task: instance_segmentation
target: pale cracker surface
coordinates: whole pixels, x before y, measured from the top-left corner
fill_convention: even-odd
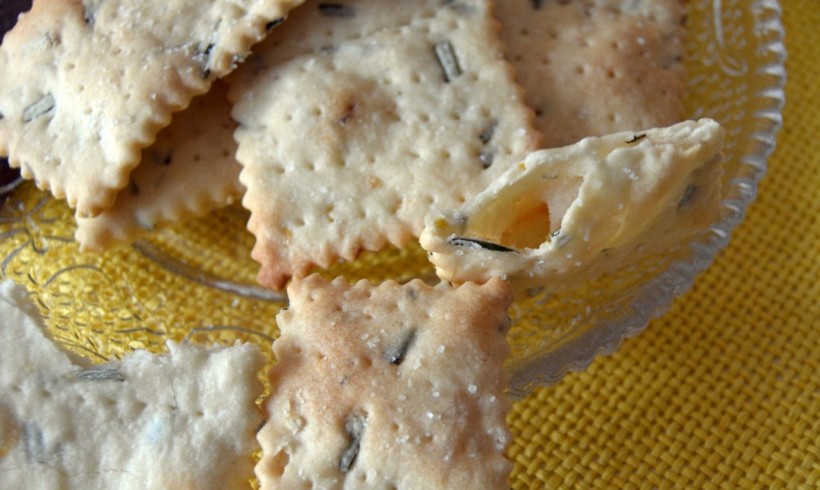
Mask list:
[[[31,9],[6,36],[0,49],[0,155],[8,155],[11,165],[20,167],[24,178],[35,179],[39,186],[68,201],[81,217],[92,217],[113,204],[117,191],[128,184],[130,171],[138,164],[141,150],[151,144],[160,128],[168,125],[172,113],[186,107],[193,96],[206,92],[214,80],[230,72],[248,53],[251,45],[263,38],[274,21],[281,18],[302,0],[221,0],[206,2],[195,0],[36,0]]]
[[[498,27],[483,0],[452,2],[419,2],[417,16],[398,28],[383,4],[371,0],[342,2],[358,13],[377,8],[384,16],[363,15],[359,29],[373,34],[344,41],[357,17],[328,16],[301,36],[335,40],[329,43],[282,43],[277,36],[290,36],[290,22],[284,23],[233,78],[230,95],[235,102],[233,117],[241,124],[235,135],[239,145],[237,157],[243,167],[240,178],[247,190],[242,204],[252,212],[248,228],[257,238],[252,257],[261,263],[260,283],[280,290],[291,276],[305,276],[315,264],[325,268],[339,258],[354,259],[361,250],[377,250],[389,243],[401,247],[421,232],[424,217],[431,207],[453,208],[485,187],[515,160],[537,147],[537,136],[531,128],[531,112],[522,103],[495,35]],[[449,77],[437,59],[435,48],[451,47],[458,69],[451,63]],[[300,11],[309,13],[320,5],[308,2]],[[363,21],[387,24],[382,30]],[[399,6],[398,14],[403,22],[404,10]],[[348,26],[336,33],[336,24]]]
[[[625,132],[585,139],[572,146],[535,152],[458,210],[430,214],[420,240],[441,279],[448,281],[486,281],[493,277],[505,277],[519,290],[530,288],[559,289],[573,286],[679,244],[715,222],[719,214],[721,165],[724,130],[716,121],[701,119],[639,133]]]
[[[588,136],[598,136],[620,131],[634,131],[670,125],[683,119],[684,83],[683,46],[685,10],[683,0],[536,0],[505,0],[496,2],[497,15],[504,26],[501,37],[525,94],[525,100],[536,112],[536,126],[543,135],[545,148],[565,146]]]
[[[93,366],[78,364],[46,337],[43,322],[24,289],[9,281],[0,283],[0,461],[0,489],[39,488],[92,489],[226,489],[246,486],[253,473],[254,432],[263,419],[254,402],[263,389],[255,376],[264,364],[264,357],[253,344],[207,350],[188,344],[168,343],[169,355],[156,356],[140,350],[115,363]]]
[[[141,163],[131,175],[129,185],[120,191],[113,206],[94,218],[77,218],[76,239],[84,250],[102,251],[118,244],[126,244],[167,225],[204,215],[212,210],[226,206],[241,198],[245,188],[239,182],[240,164],[235,160],[236,146],[233,135],[236,125],[232,120],[224,82],[216,81],[208,93],[194,99],[189,108],[175,115],[170,125],[161,131],[153,145],[143,151]]]
[[[270,374],[272,392],[265,405],[269,419],[258,435],[264,453],[255,470],[263,488],[324,488],[462,489],[505,488],[512,465],[502,454],[511,437],[504,421],[511,402],[504,395],[508,376],[502,367],[509,350],[504,336],[510,321],[506,314],[513,297],[506,283],[495,279],[482,286],[467,284],[457,288],[442,284],[432,288],[418,280],[402,285],[391,281],[375,286],[365,281],[350,286],[340,278],[329,283],[315,274],[303,280],[294,280],[288,288],[290,307],[276,316],[282,335],[273,345],[277,363]]]

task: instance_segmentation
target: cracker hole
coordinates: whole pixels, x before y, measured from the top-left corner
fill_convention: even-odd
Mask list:
[[[614,70],[612,69],[608,69],[606,73],[606,76],[611,79],[612,79],[616,78],[616,74]]]
[[[389,212],[394,215],[398,213],[399,209],[403,206],[403,201],[399,200],[392,203],[389,209]]]

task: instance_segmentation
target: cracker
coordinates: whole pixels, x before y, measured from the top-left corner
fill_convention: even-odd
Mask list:
[[[206,488],[222,489],[246,486],[253,473],[254,432],[263,419],[254,401],[263,390],[255,375],[264,364],[264,357],[253,344],[207,350],[188,344],[168,343],[169,354],[159,357],[140,350],[115,363],[92,366],[75,362],[44,335],[43,321],[23,289],[9,281],[0,285],[0,488],[51,488],[78,489],[101,488],[133,489]]]
[[[623,132],[605,136],[587,138],[572,146],[535,152],[457,211],[430,214],[421,240],[441,279],[449,281],[485,281],[492,277],[504,277],[521,289],[533,287],[555,289],[573,286],[680,243],[714,223],[719,213],[721,165],[724,130],[716,121],[702,119],[639,133]]]
[[[39,187],[49,189],[58,198],[65,197],[81,218],[94,216],[113,204],[117,191],[127,186],[129,174],[139,161],[141,149],[151,144],[159,129],[169,123],[172,113],[186,107],[193,96],[207,91],[213,80],[229,73],[271,26],[302,0],[255,0],[202,2],[197,0],[64,0],[58,1],[36,0],[31,11],[23,15],[14,29],[7,34],[0,51],[0,155],[8,155],[12,166],[19,166],[24,177],[35,179]]]
[[[282,335],[273,345],[277,363],[271,372],[272,393],[265,403],[269,419],[258,435],[264,453],[255,471],[263,488],[506,488],[511,464],[502,454],[511,436],[505,426],[505,414],[511,406],[504,393],[508,376],[501,367],[508,350],[504,335],[508,325],[507,310],[513,298],[505,282],[496,279],[481,287],[470,283],[456,289],[444,284],[432,288],[417,280],[402,286],[392,281],[375,286],[363,281],[351,286],[341,278],[329,283],[314,275],[289,285],[290,308],[276,316]]]
[[[244,189],[238,179],[240,167],[235,158],[236,146],[232,136],[236,125],[231,118],[225,83],[217,81],[209,92],[193,100],[189,108],[175,115],[171,124],[159,133],[153,145],[143,151],[141,163],[131,175],[129,185],[119,193],[113,206],[94,218],[77,218],[78,228],[74,236],[83,249],[101,251],[118,244],[129,243],[158,228],[203,215],[212,210],[226,206],[242,196]]]
[[[242,203],[252,212],[248,227],[257,239],[252,256],[262,264],[258,281],[269,287],[280,290],[291,276],[305,276],[315,264],[326,268],[338,258],[353,260],[361,250],[378,250],[388,243],[401,247],[422,231],[423,218],[431,206],[452,207],[478,192],[520,156],[537,147],[537,136],[531,129],[531,112],[522,104],[494,34],[497,26],[483,0],[448,3],[420,2],[418,16],[397,28],[381,2],[344,2],[357,12],[379,7],[389,28],[361,27],[371,35],[349,39],[334,30],[337,23],[356,22],[356,18],[330,17],[301,34],[304,39],[316,36],[338,40],[317,50],[305,52],[304,43],[265,43],[232,80],[230,96],[235,102],[233,117],[241,124],[235,135],[239,145],[237,157],[243,167],[239,180],[248,188]],[[278,35],[296,37],[287,23],[276,30]],[[303,11],[322,5],[308,2]],[[362,16],[367,19],[383,19],[375,15]]]
[[[516,71],[516,79],[524,89],[526,103],[536,111],[536,126],[544,135],[544,147],[558,147],[574,143],[582,138],[629,130],[634,131],[670,125],[683,119],[684,77],[682,39],[685,33],[683,1],[679,0],[640,0],[632,1],[610,0],[504,0],[497,3],[497,14],[504,27],[501,37],[508,50],[508,57]]]

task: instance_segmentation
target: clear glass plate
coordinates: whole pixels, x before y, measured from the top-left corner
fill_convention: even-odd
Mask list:
[[[71,350],[100,361],[140,348],[161,351],[166,340],[231,343],[237,340],[257,342],[270,356],[270,343],[278,334],[274,318],[287,299],[255,285],[257,266],[249,257],[254,238],[244,229],[248,213],[235,206],[104,255],[80,254],[73,238],[73,215],[67,207],[26,184],[16,189],[0,213],[0,275],[25,285],[34,294],[56,338]],[[777,0],[692,0],[688,1],[688,114],[693,118],[708,116],[718,120],[728,129],[721,219],[697,239],[576,289],[518,300],[512,310],[513,325],[509,337],[513,353],[507,364],[512,373],[511,395],[523,396],[537,386],[555,382],[569,370],[585,368],[597,354],[614,351],[625,337],[639,333],[651,319],[665,312],[674,298],[689,289],[696,275],[710,264],[716,253],[727,244],[732,229],[742,220],[746,207],[753,200],[780,127],[785,83],[783,33]],[[402,281],[417,277],[435,281],[434,272],[421,248],[414,244],[404,249],[365,254],[355,262],[343,263],[321,274],[331,277],[341,274],[352,280],[366,278],[375,282],[390,279]]]

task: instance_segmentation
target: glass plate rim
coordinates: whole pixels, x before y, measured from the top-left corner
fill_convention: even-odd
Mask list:
[[[728,193],[721,203],[722,218],[710,227],[705,235],[689,244],[691,255],[684,260],[672,263],[655,278],[642,285],[635,294],[635,300],[630,304],[631,314],[612,321],[599,323],[556,349],[547,356],[534,356],[519,364],[511,374],[510,395],[516,398],[523,398],[539,387],[546,387],[556,383],[570,372],[585,370],[598,355],[609,355],[615,352],[625,340],[642,332],[652,320],[661,316],[671,307],[675,299],[691,289],[697,276],[713,262],[717,254],[727,246],[734,230],[742,221],[748,208],[756,198],[760,181],[767,173],[769,156],[775,151],[777,134],[783,126],[782,111],[785,104],[786,61],[785,34],[782,22],[782,9],[778,0],[755,0],[748,5],[748,9],[765,13],[756,26],[761,28],[758,37],[763,38],[757,58],[763,59],[772,58],[758,71],[774,77],[774,84],[755,94],[760,99],[765,99],[766,107],[753,113],[752,119],[765,127],[752,135],[759,145],[757,151],[746,152],[740,159],[737,174],[727,182]],[[720,8],[721,0],[713,0],[716,8]]]

